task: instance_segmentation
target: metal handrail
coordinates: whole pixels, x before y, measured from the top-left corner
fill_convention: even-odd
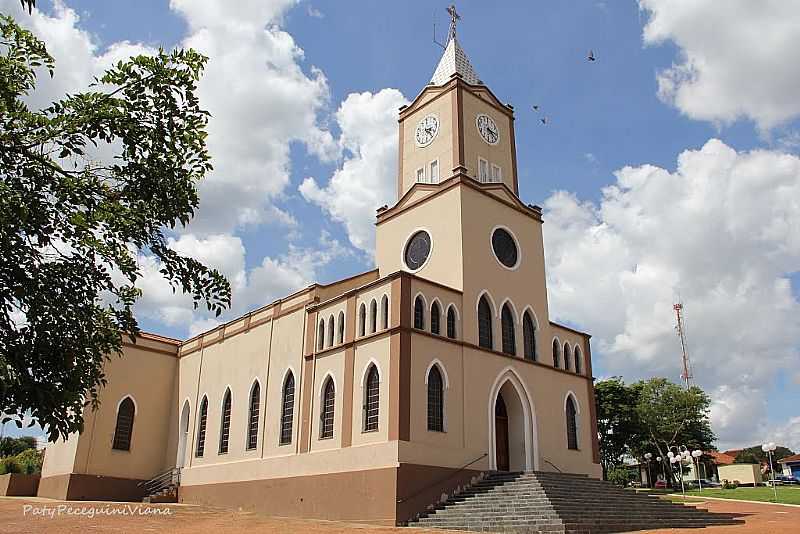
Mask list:
[[[554,464],[545,458],[542,460],[557,470],[559,473],[563,473],[563,471],[558,467]]]
[[[483,453],[482,455],[476,458],[468,463],[463,465],[454,472],[422,488],[416,492],[403,498],[397,499],[397,503],[401,503],[406,501],[420,494],[428,489],[441,483],[453,477],[462,471],[467,467],[475,463],[488,456],[488,453]]]
[[[150,479],[149,480],[138,483],[137,486],[142,487],[149,493],[155,493],[171,485],[180,485],[180,476],[181,468],[171,468],[171,469],[161,473]]]

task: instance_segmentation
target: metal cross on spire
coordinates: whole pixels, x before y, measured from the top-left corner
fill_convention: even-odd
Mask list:
[[[452,4],[446,9],[451,18],[447,39],[445,43],[446,45],[451,40],[456,39],[456,31],[457,21],[462,17],[456,12],[456,8],[454,4]]]

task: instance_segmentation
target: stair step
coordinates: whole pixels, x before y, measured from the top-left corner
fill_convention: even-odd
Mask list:
[[[533,533],[546,534],[597,534],[657,528],[685,527],[689,528],[744,523],[729,514],[713,514],[697,508],[662,500],[654,496],[632,492],[605,482],[589,478],[585,475],[535,472],[517,473],[493,473],[422,515],[412,525],[456,530]]]

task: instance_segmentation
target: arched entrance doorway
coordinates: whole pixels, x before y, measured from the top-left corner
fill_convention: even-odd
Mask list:
[[[181,411],[179,423],[179,439],[176,463],[176,467],[180,468],[184,467],[186,458],[186,451],[188,436],[190,409],[188,400],[186,400]]]
[[[502,471],[530,471],[538,468],[538,459],[536,453],[535,419],[532,406],[527,392],[519,376],[514,369],[510,367],[501,372],[490,391],[489,404],[489,460],[490,468]]]

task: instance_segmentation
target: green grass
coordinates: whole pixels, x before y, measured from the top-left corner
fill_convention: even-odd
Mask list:
[[[735,489],[705,489],[701,492],[697,490],[687,491],[685,495],[695,497],[708,497],[721,498],[735,500],[747,500],[769,502],[775,502],[773,488],[769,487],[740,487]],[[778,502],[788,504],[795,504],[800,505],[800,487],[777,486]]]

